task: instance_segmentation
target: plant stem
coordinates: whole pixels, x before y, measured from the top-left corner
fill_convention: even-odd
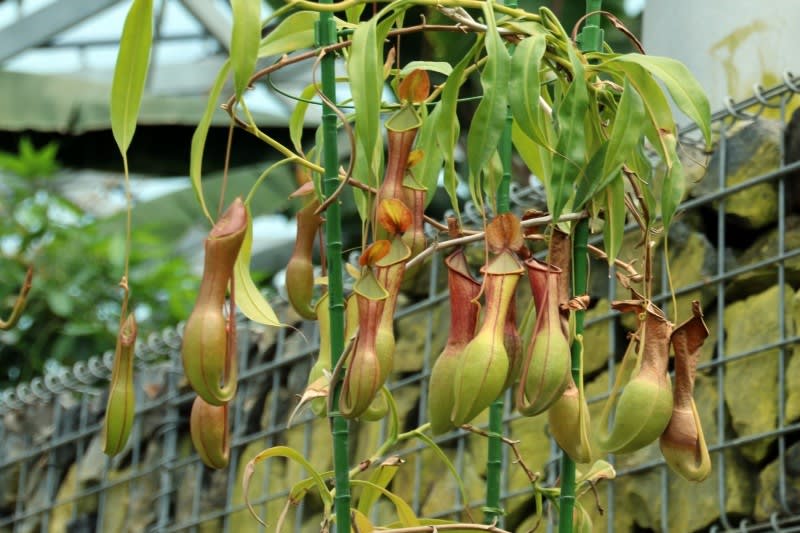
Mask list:
[[[493,524],[500,521],[504,513],[500,500],[500,489],[503,463],[502,458],[503,418],[504,404],[503,393],[491,404],[489,414],[488,451],[487,464],[486,497],[484,512],[484,523]],[[498,149],[500,154],[503,172],[496,196],[496,209],[498,214],[508,213],[510,209],[510,188],[512,169],[512,145],[511,132],[513,119],[510,108],[507,107],[505,123]],[[518,0],[506,0],[505,5],[511,8],[516,8]],[[514,299],[511,305],[515,305]]]
[[[576,222],[573,240],[573,269],[572,296],[577,297],[586,293],[588,272],[588,245],[589,227],[587,218]],[[571,533],[573,529],[573,512],[575,504],[575,462],[564,452],[561,463],[561,490],[559,500],[559,533]],[[578,39],[579,46],[583,52],[601,50],[603,41],[603,31],[599,26],[599,13],[587,18],[587,22]],[[572,376],[576,383],[580,383],[581,362],[580,364],[581,352],[580,344],[574,340],[571,349]],[[585,310],[578,308],[575,312],[575,337],[583,333]],[[586,13],[593,13],[601,9],[602,0],[586,0]]]
[[[329,303],[330,315],[330,335],[332,367],[336,367],[344,350],[344,298],[343,289],[341,219],[339,204],[334,201],[327,209],[325,226],[326,230]],[[342,417],[338,411],[338,400],[341,390],[341,381],[331,384],[333,391],[333,399],[331,413],[336,495],[335,495],[336,530],[346,533],[350,533],[350,501],[348,443],[349,426],[347,420]],[[337,134],[336,130],[337,118],[335,111],[326,104],[322,109],[323,135],[323,192],[326,197],[334,194],[339,185],[338,168]],[[334,58],[333,54],[327,54],[321,61],[322,91],[331,102],[336,102],[335,72]],[[324,46],[335,42],[336,32],[333,17],[328,11],[320,14],[318,25],[319,44]],[[325,4],[332,0],[320,0]]]
[[[582,295],[587,291],[588,264],[588,245],[589,227],[587,218],[577,221],[573,238],[573,298]],[[573,511],[575,503],[575,462],[564,452],[561,462],[561,490],[559,500],[559,533],[571,533],[573,529]],[[571,367],[573,379],[579,383],[581,369],[580,364],[580,345],[576,340],[571,347]],[[583,333],[585,310],[578,308],[575,312],[575,330],[576,336]]]

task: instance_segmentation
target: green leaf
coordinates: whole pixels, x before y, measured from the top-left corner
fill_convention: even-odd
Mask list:
[[[303,153],[302,140],[302,136],[305,125],[305,117],[309,104],[309,100],[316,94],[316,87],[313,83],[304,88],[300,95],[300,99],[296,102],[289,119],[289,128],[290,138],[293,144],[295,151],[299,153]]]
[[[617,62],[609,61],[601,65],[606,72],[623,76],[627,82],[636,89],[642,100],[649,123],[649,127],[645,127],[645,131],[648,138],[668,166],[672,164],[665,142],[664,144],[663,134],[675,133],[676,127],[670,106],[661,88],[649,72],[634,62]]]
[[[257,54],[257,58],[279,55],[307,48],[313,47],[315,43],[314,27],[319,17],[318,12],[308,11],[302,11],[289,15],[262,39]]]
[[[411,61],[404,66],[400,71],[401,77],[406,75],[417,69],[420,69],[433,72],[437,72],[446,76],[450,76],[453,71],[453,66],[446,62],[436,61]]]
[[[703,134],[707,146],[711,146],[710,107],[706,94],[700,84],[684,64],[672,58],[631,53],[616,57],[613,61],[628,62],[638,64],[662,81],[678,108],[697,124]]]
[[[542,124],[545,119],[540,107],[541,81],[539,74],[540,63],[546,49],[546,40],[544,34],[538,33],[522,40],[515,49],[511,59],[511,78],[509,88],[509,101],[513,115],[519,126],[526,135],[538,143],[547,146],[551,143],[547,135],[547,130]]]
[[[383,153],[380,126],[381,97],[383,85],[382,42],[378,37],[377,20],[373,18],[358,25],[353,34],[348,67],[353,104],[356,110],[355,133],[363,151],[363,158],[357,157],[356,166],[361,167],[363,163],[367,163],[367,168],[361,168],[361,173],[365,175],[365,182],[377,187],[377,178]]]
[[[402,527],[410,527],[419,526],[419,522],[413,510],[404,499],[382,487],[368,481],[354,479],[350,481],[352,486],[358,486],[367,487],[382,494],[388,498],[395,507]]]
[[[575,184],[585,163],[587,139],[583,120],[589,111],[589,100],[583,66],[572,45],[569,45],[569,53],[573,69],[573,78],[557,110],[558,136],[553,164],[553,169],[548,192],[548,207],[553,220],[557,220],[563,209],[572,197]]]
[[[483,7],[488,27],[485,37],[485,45],[488,58],[481,74],[482,97],[472,119],[467,138],[467,158],[471,180],[477,180],[481,172],[496,150],[504,127],[507,109],[511,59],[496,28],[493,11],[487,3]]]
[[[213,220],[206,205],[202,188],[202,166],[205,143],[214,113],[217,108],[217,102],[228,76],[231,65],[230,60],[226,60],[219,72],[210,93],[204,113],[192,137],[190,159],[190,177],[192,186],[198,201],[204,213],[209,220]]]
[[[444,160],[444,187],[450,198],[454,212],[459,213],[459,204],[457,195],[458,177],[455,165],[455,157],[456,145],[460,132],[460,124],[456,115],[460,87],[464,81],[464,71],[472,62],[474,56],[480,48],[480,40],[476,40],[472,48],[454,68],[452,74],[448,77],[441,94],[441,99],[437,107],[441,106],[440,114],[436,123],[436,140]]]
[[[615,115],[611,133],[608,143],[608,149],[602,172],[603,176],[608,176],[614,173],[625,161],[627,156],[637,145],[643,134],[642,123],[645,117],[642,99],[626,79],[624,83],[623,92]],[[599,188],[605,186],[601,184]]]
[[[436,105],[431,113],[423,119],[423,124],[419,131],[416,145],[416,149],[420,149],[423,153],[422,160],[416,165],[411,170],[418,182],[426,188],[426,206],[431,202],[436,191],[444,159],[443,152],[437,148],[436,129],[442,107],[441,102]]]
[[[605,208],[605,224],[603,228],[604,247],[608,258],[608,264],[612,266],[621,248],[624,235],[626,208],[624,201],[624,196],[625,192],[623,179],[621,174],[617,172],[616,177],[609,183],[604,192]]]
[[[386,488],[398,471],[404,461],[398,456],[393,456],[382,462],[372,473],[369,480],[371,483],[379,487]],[[371,508],[377,501],[381,493],[370,486],[365,486],[362,490],[358,500],[358,511],[368,516]]]
[[[111,125],[113,135],[121,153],[125,155],[135,132],[136,123],[142,98],[147,74],[152,43],[153,0],[134,0],[127,14],[124,25],[112,83],[110,102]]]
[[[675,136],[670,134],[665,137],[672,161],[672,165],[667,169],[662,186],[661,193],[661,209],[662,221],[665,229],[669,228],[672,218],[684,196],[686,188],[685,177],[682,165],[676,151],[677,143]]]
[[[518,153],[532,174],[536,176],[543,184],[548,191],[549,189],[550,177],[552,173],[552,167],[553,155],[551,151],[541,145],[536,143],[522,131],[518,124],[514,121],[512,128],[512,141]]]
[[[248,227],[244,239],[234,266],[234,273],[236,304],[248,318],[261,324],[278,327],[282,326],[277,316],[254,283],[250,270],[250,265],[252,241],[252,217],[249,216]]]
[[[642,193],[644,203],[650,215],[646,222],[649,227],[652,221],[656,214],[657,203],[653,191],[654,187],[652,182],[653,176],[653,171],[651,163],[645,152],[643,140],[633,151],[628,162],[629,167],[634,171],[639,178],[639,188]]]
[[[324,514],[328,516],[332,507],[332,497],[331,493],[326,486],[322,476],[299,452],[292,448],[285,446],[275,446],[259,453],[246,464],[242,479],[242,486],[246,504],[251,513],[259,522],[264,523],[253,508],[249,500],[249,485],[256,466],[265,460],[275,457],[284,457],[298,463],[310,473],[311,477],[314,481],[324,506]]]
[[[232,62],[235,92],[237,100],[241,100],[242,96],[248,85],[250,77],[254,71],[259,51],[259,44],[261,40],[261,0],[231,0],[231,4],[233,20],[230,57]]]

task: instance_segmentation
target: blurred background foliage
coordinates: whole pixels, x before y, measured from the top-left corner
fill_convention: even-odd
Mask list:
[[[102,220],[95,219],[59,193],[52,177],[58,169],[56,144],[49,144],[38,150],[24,137],[16,154],[0,153],[0,308],[3,315],[7,312],[23,279],[27,265],[32,264],[35,270],[34,282],[25,311],[17,327],[0,333],[0,387],[41,374],[46,365],[70,364],[113,348],[119,316],[120,291],[118,283],[122,274],[125,238],[123,232],[109,232]],[[191,309],[198,280],[184,259],[174,253],[172,243],[153,231],[139,227],[133,230],[130,284],[133,290],[132,299],[142,335],[183,319]]]

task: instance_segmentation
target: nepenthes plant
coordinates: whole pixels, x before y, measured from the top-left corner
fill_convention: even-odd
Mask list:
[[[221,68],[193,139],[189,171],[197,199],[212,226],[207,241],[204,279],[194,312],[188,320],[182,353],[185,371],[198,396],[192,411],[192,438],[203,461],[211,468],[223,468],[229,462],[227,405],[236,392],[235,321],[237,308],[251,320],[281,328],[280,321],[251,278],[249,263],[253,227],[248,201],[259,187],[269,187],[269,174],[282,165],[295,165],[301,204],[295,249],[287,267],[288,300],[302,318],[319,321],[321,344],[301,405],[309,404],[315,415],[329,418],[334,437],[334,472],[318,472],[297,450],[282,446],[264,450],[248,463],[244,492],[258,463],[279,456],[301,463],[311,476],[291,489],[287,506],[316,491],[326,513],[320,530],[373,531],[370,507],[383,495],[396,508],[398,520],[384,529],[503,531],[499,496],[501,446],[510,446],[540,504],[546,498],[557,512],[560,531],[585,530],[592,526],[575,496],[613,475],[606,453],[630,453],[659,439],[667,462],[680,475],[697,481],[708,475],[711,466],[692,397],[696,353],[706,336],[699,303],[690,310],[675,310],[671,319],[651,300],[655,244],[675,217],[686,186],[672,104],[700,127],[707,144],[711,144],[709,103],[695,79],[679,61],[646,55],[632,35],[638,53],[616,54],[603,42],[598,19],[608,17],[615,27],[630,35],[610,13],[592,11],[569,33],[549,9],[519,9],[515,4],[476,0],[399,0],[390,2],[294,0],[262,19],[260,0],[234,0],[230,58]],[[433,437],[462,427],[489,439],[484,523],[431,520],[416,516],[408,504],[391,492],[390,480],[401,466],[389,457],[411,440],[439,449]],[[449,338],[430,378],[429,422],[408,432],[400,432],[396,407],[388,386],[397,352],[393,328],[399,293],[417,271],[446,256],[451,307]],[[591,424],[583,389],[583,314],[589,305],[587,264],[589,253],[606,260],[631,297],[613,304],[621,312],[635,312],[638,321],[599,424]],[[213,111],[222,104],[232,125],[258,138],[279,159],[255,179],[245,199],[237,199],[223,215],[211,216],[202,189],[202,158]],[[133,131],[151,44],[152,0],[134,0],[126,24],[112,94],[112,114],[123,159]],[[502,435],[502,397],[512,389],[515,407],[525,417],[548,416],[552,434],[563,451],[559,485],[545,488],[519,455],[515,442]],[[294,64],[304,64],[311,74],[287,124],[291,145],[284,144],[258,126],[247,106],[247,88]],[[400,54],[402,39],[415,34],[456,33],[465,52],[456,61],[410,57]],[[348,463],[348,428],[351,420],[371,421],[388,418],[388,436],[375,452],[356,466]],[[546,212],[510,204],[513,158],[521,160],[546,193]],[[345,269],[340,202],[352,196],[360,219],[360,258],[357,265]],[[454,214],[447,222],[426,213],[437,187],[446,190]],[[639,232],[638,242],[625,256],[638,256],[638,268],[619,259],[626,231]],[[460,216],[465,190],[483,223],[468,228]],[[109,406],[108,427],[134,408],[128,400]],[[322,107],[322,122],[312,136],[305,132],[311,108]],[[322,278],[314,278],[313,244],[320,239]],[[519,291],[531,291],[530,306],[522,313],[515,312]],[[473,113],[464,113],[469,87],[480,87]],[[489,410],[489,430],[471,424],[480,413]],[[671,346],[676,354],[675,384],[667,371]],[[128,344],[136,326],[125,323],[119,335]],[[352,294],[344,294],[345,270],[353,278]],[[691,318],[676,328],[679,311],[691,312]],[[347,153],[339,154],[340,136],[346,139]],[[121,449],[123,438],[107,449],[110,454]],[[228,80],[233,80],[232,94],[223,94]],[[598,245],[588,243],[590,233],[597,233]]]

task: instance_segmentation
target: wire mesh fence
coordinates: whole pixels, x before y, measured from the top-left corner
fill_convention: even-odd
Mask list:
[[[661,256],[655,302],[684,316],[692,299],[702,300],[711,335],[701,357],[695,395],[714,464],[709,480],[691,485],[670,472],[654,445],[633,454],[608,458],[617,470],[617,478],[580,497],[599,531],[800,530],[800,355],[793,354],[799,339],[795,323],[800,316],[800,202],[795,194],[800,164],[800,125],[787,119],[800,83],[788,72],[783,83],[766,91],[757,86],[753,97],[714,114],[715,151],[704,155],[690,129],[683,133],[683,159],[690,176],[705,178],[693,184],[678,224],[671,230],[669,260]],[[240,327],[239,390],[231,410],[231,461],[228,469],[208,471],[193,452],[188,434],[188,414],[193,397],[183,377],[180,358],[181,326],[150,337],[137,345],[137,413],[129,448],[113,459],[102,454],[100,432],[112,354],[108,353],[0,393],[0,532],[159,531],[266,531],[246,510],[241,482],[245,464],[259,451],[280,444],[298,449],[320,472],[331,469],[331,445],[328,422],[305,411],[286,426],[317,352],[318,334],[312,324],[298,322],[285,309],[282,317],[297,329],[263,329],[248,323]],[[417,514],[435,518],[477,516],[481,511],[487,445],[482,436],[458,430],[436,440],[464,483],[460,487],[440,455],[413,439],[388,452],[406,460],[392,483],[392,491],[406,499]],[[401,431],[409,431],[427,420],[427,378],[447,335],[447,303],[441,257],[433,257],[430,269],[416,279],[396,320],[397,344],[396,369],[388,385],[397,401]],[[609,306],[610,301],[627,296],[601,261],[593,264],[584,366],[591,413],[596,416],[612,385],[629,323]],[[278,458],[258,466],[249,489],[254,509],[272,527],[283,521],[286,531],[317,531],[323,509],[315,495],[287,504],[290,488],[308,474],[295,464]],[[546,417],[521,418],[507,400],[504,430],[544,486],[557,484],[559,450],[548,437]],[[506,446],[502,490],[505,529],[526,532],[536,525],[535,502],[529,479]],[[352,465],[372,457],[389,428],[380,423],[352,423],[350,448]],[[514,187],[511,198],[518,207],[542,202],[536,187]],[[379,523],[392,523],[394,510],[387,501],[373,511]],[[464,218],[480,218],[467,206]],[[553,528],[546,518],[541,528]]]

